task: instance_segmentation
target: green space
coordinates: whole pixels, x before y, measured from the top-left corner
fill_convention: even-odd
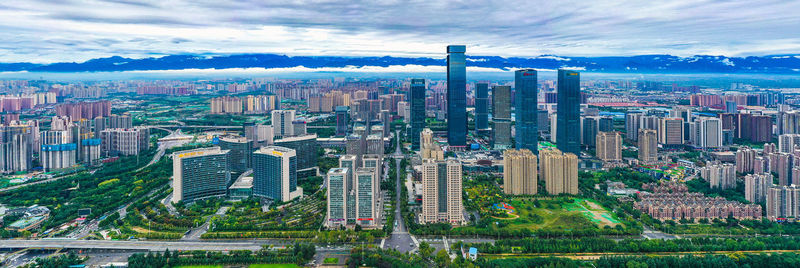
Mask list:
[[[290,245],[283,249],[277,249],[267,246],[255,252],[248,250],[238,250],[226,252],[202,251],[189,251],[171,252],[168,250],[162,253],[139,253],[132,255],[128,258],[129,267],[221,267],[225,266],[250,267],[297,267],[310,261],[316,253],[315,245],[309,244],[305,244],[295,243],[294,245]]]
[[[323,262],[325,264],[338,264],[339,260],[338,258],[325,258]]]

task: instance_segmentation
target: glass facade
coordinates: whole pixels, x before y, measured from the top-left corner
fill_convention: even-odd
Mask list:
[[[488,109],[489,105],[488,92],[488,83],[477,83],[476,86],[475,109],[475,129],[488,129]]]
[[[466,146],[467,127],[466,104],[466,58],[465,54],[466,47],[462,45],[451,45],[447,47],[447,128],[448,144],[451,146]]]
[[[536,70],[530,69],[518,70],[515,73],[515,99],[516,133],[515,138],[517,149],[529,149],[533,154],[538,154],[538,131],[539,127],[538,100],[538,76]]]
[[[227,169],[228,163],[227,154],[217,154],[213,155],[201,156],[182,159],[182,190],[183,196],[182,201],[189,202],[204,198],[226,195],[228,183],[230,180],[230,174]]]
[[[557,87],[558,91],[557,98],[556,138],[557,148],[565,153],[571,153],[579,155],[580,151],[580,133],[574,130],[580,129],[580,76],[578,72],[559,69],[558,72]]]
[[[411,79],[410,96],[411,105],[410,109],[411,117],[410,124],[411,122],[411,132],[410,132],[412,143],[412,148],[417,151],[420,147],[420,133],[425,126],[426,111],[425,106],[426,93],[425,90],[425,79]]]

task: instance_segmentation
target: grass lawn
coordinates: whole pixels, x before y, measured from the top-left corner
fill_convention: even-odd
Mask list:
[[[561,204],[548,200],[539,200],[540,207],[536,207],[533,202],[527,201],[513,200],[509,203],[516,209],[515,214],[519,216],[517,219],[504,219],[510,223],[506,228],[515,229],[531,229],[552,228],[575,229],[585,228],[595,224],[601,227],[607,225],[614,226],[620,222],[604,208],[600,206],[591,200],[581,199],[575,199],[574,203]]]
[[[325,258],[323,261],[324,264],[338,264],[338,258]]]
[[[301,267],[295,264],[252,264],[248,267],[251,268],[298,268]]]
[[[224,266],[220,265],[190,265],[186,266],[177,266],[174,268],[221,268]]]

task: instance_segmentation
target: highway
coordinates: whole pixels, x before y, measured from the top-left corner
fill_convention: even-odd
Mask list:
[[[54,239],[32,240],[18,240],[0,240],[0,248],[53,248],[58,249],[62,248],[67,249],[115,249],[163,251],[167,249],[174,250],[200,250],[217,251],[240,250],[260,250],[263,244],[276,244],[277,241],[266,241],[262,240],[256,241],[227,242],[217,241],[193,241],[189,242],[169,241],[124,241],[102,240],[78,240]]]
[[[417,245],[407,229],[401,214],[400,203],[401,188],[403,185],[400,175],[401,162],[404,156],[401,152],[399,130],[395,134],[397,144],[395,153],[393,154],[396,166],[396,199],[395,222],[397,223],[390,237],[385,240],[385,248],[393,248],[401,252],[408,252],[416,249]],[[388,222],[385,224],[394,224]]]

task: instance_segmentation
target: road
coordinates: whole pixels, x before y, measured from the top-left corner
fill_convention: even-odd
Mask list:
[[[162,251],[167,249],[174,250],[202,250],[217,251],[240,250],[259,250],[266,243],[274,244],[278,241],[252,241],[230,242],[208,241],[189,241],[185,242],[173,241],[125,241],[103,240],[65,240],[54,239],[50,240],[0,240],[0,248],[54,248],[77,249],[130,249],[139,250]],[[287,240],[286,245],[292,242]]]
[[[384,248],[393,248],[401,252],[409,252],[416,249],[417,245],[406,227],[401,214],[400,203],[401,188],[403,185],[400,175],[401,162],[404,156],[403,156],[400,145],[399,129],[395,134],[397,142],[396,150],[393,155],[396,166],[396,199],[395,220],[396,222],[395,227],[390,237],[385,240]]]
[[[199,241],[202,235],[208,231],[210,226],[210,222],[213,216],[208,216],[205,223],[198,227],[193,229],[188,233],[181,238],[181,240],[190,241]],[[215,215],[220,216],[225,214],[231,207],[224,206],[219,208]]]

